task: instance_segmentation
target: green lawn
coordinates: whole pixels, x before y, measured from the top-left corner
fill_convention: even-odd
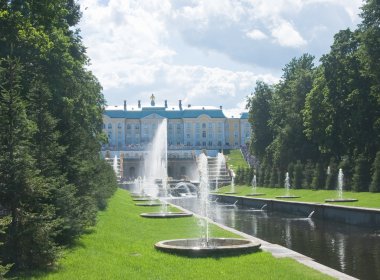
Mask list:
[[[81,237],[76,247],[65,251],[64,255],[59,262],[59,266],[56,271],[48,273],[35,273],[34,276],[24,277],[23,279],[145,279],[250,279],[330,279],[329,277],[302,265],[291,259],[275,259],[270,253],[262,252],[240,256],[220,258],[189,258],[163,253],[155,250],[153,246],[157,241],[176,238],[197,237],[199,233],[197,218],[163,219],[149,219],[138,216],[142,212],[153,212],[159,210],[150,208],[135,206],[130,197],[128,192],[119,189],[109,202],[108,210],[99,214],[97,226],[88,234]],[[234,235],[215,226],[211,226],[212,236],[223,236],[228,237]]]
[[[236,173],[236,171],[239,166],[243,168],[247,168],[249,167],[247,163],[243,157],[241,152],[240,149],[237,149],[233,150],[228,150],[224,151],[224,155],[225,155],[228,166]]]
[[[300,196],[300,198],[290,199],[284,199],[282,200],[296,201],[309,202],[320,203],[324,203],[325,199],[337,198],[337,192],[334,190],[317,190],[293,189],[289,191],[291,195]],[[359,192],[349,192],[347,191],[343,193],[343,198],[355,198],[359,200],[356,202],[334,203],[337,205],[376,208],[380,208],[380,193]],[[257,193],[264,193],[267,195],[260,196],[256,198],[264,198],[273,199],[277,196],[285,195],[285,191],[284,188],[257,188]],[[248,186],[235,186],[235,190],[238,196],[243,196],[247,194],[252,193],[252,187]],[[222,193],[230,191],[230,186],[226,186],[219,189],[218,192]]]

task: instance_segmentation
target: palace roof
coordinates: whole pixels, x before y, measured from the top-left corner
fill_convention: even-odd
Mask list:
[[[122,106],[117,106],[112,108],[108,107],[105,111],[104,114],[111,118],[141,119],[150,115],[155,114],[168,119],[196,118],[202,115],[206,115],[212,118],[226,118],[222,110],[215,107],[207,106],[200,106],[187,108],[183,108],[181,111],[178,107],[172,107],[168,108],[162,107],[156,107],[154,106],[150,107],[134,108],[127,110],[122,110]]]

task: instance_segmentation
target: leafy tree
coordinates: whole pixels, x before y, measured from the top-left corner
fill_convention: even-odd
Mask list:
[[[282,79],[276,87],[272,98],[271,107],[271,117],[269,124],[274,132],[274,138],[272,142],[268,147],[268,151],[271,155],[275,164],[282,170],[291,162],[297,160],[306,161],[306,157],[314,159],[318,154],[317,146],[305,137],[304,131],[303,118],[301,113],[304,108],[306,96],[312,87],[314,76],[314,65],[313,63],[314,57],[308,54],[305,54],[298,58],[294,58],[287,64],[283,70],[284,73]]]
[[[260,159],[264,157],[266,148],[271,142],[273,137],[273,133],[268,125],[270,118],[270,105],[272,98],[273,92],[273,88],[267,84],[262,81],[257,81],[256,86],[254,90],[254,94],[248,99],[247,107],[249,110],[249,121],[251,124],[251,128],[252,134],[250,147],[251,151],[254,155]]]

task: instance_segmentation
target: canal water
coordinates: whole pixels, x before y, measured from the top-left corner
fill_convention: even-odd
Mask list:
[[[313,218],[295,216],[289,214],[277,212],[262,211],[214,202],[210,202],[209,218],[217,222],[251,235],[274,244],[278,244],[293,250],[309,257],[320,263],[360,279],[380,279],[380,229],[358,227],[334,222],[325,221]],[[191,211],[198,213],[198,200],[195,198],[173,199],[171,202]]]

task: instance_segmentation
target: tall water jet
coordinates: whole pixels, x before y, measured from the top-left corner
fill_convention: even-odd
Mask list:
[[[290,173],[286,172],[284,183],[285,191],[285,195],[283,196],[276,196],[276,198],[299,198],[299,196],[296,196],[290,195],[290,186],[291,188],[289,174]]]
[[[225,194],[236,194],[237,192],[235,190],[235,185],[234,181],[235,179],[235,175],[233,171],[234,170],[231,170],[231,174],[232,176],[231,181],[230,190],[229,192],[225,192]]]
[[[200,182],[199,189],[200,187],[200,193],[199,191],[201,206],[200,213],[205,219],[200,220],[201,226],[201,234],[202,246],[207,246],[209,238],[209,229],[208,216],[209,198],[208,200],[209,194],[209,190],[208,167],[208,163],[207,156],[202,153],[198,158],[198,163]]]
[[[155,135],[151,144],[151,149],[147,159],[145,162],[145,184],[149,185],[144,191],[148,194],[154,197],[162,196],[165,200],[168,196],[168,189],[167,156],[167,121],[165,118],[158,126]],[[152,218],[166,218],[185,217],[192,216],[192,213],[176,212],[168,212],[168,205],[165,201],[161,203],[152,203],[141,204],[138,206],[161,206],[160,212],[156,213],[145,213],[139,214],[143,217]]]
[[[158,125],[152,142],[150,146],[151,147],[147,157],[145,161],[145,179],[144,192],[151,196],[157,197],[159,193],[159,183],[162,183],[167,176],[167,120],[163,119]]]
[[[249,196],[255,196],[266,195],[263,193],[257,193],[257,180],[256,175],[254,175],[252,180],[251,183],[252,189],[252,193],[246,195]]]
[[[357,199],[345,198],[343,198],[344,180],[344,175],[342,169],[340,168],[339,170],[337,184],[337,198],[335,199],[326,199],[325,202],[353,202],[358,201]]]
[[[343,199],[343,187],[344,175],[342,170],[341,167],[339,170],[338,177],[337,194],[339,200]]]
[[[113,161],[113,169],[117,177],[119,176],[119,172],[118,163],[117,155],[115,155]]]
[[[286,172],[285,182],[284,187],[285,185],[285,196],[289,196],[290,194],[290,181],[289,174],[290,173]]]

